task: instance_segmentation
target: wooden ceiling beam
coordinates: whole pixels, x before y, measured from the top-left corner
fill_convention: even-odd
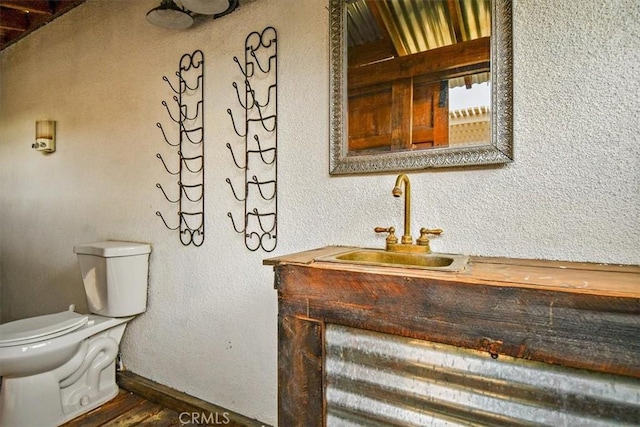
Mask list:
[[[48,0],[0,0],[0,6],[9,9],[19,10],[25,12],[33,13],[35,14],[52,15],[54,11],[52,10],[51,5],[58,2],[51,2]]]
[[[86,0],[0,0],[0,51],[13,43],[84,2]],[[22,20],[15,14],[21,14]]]
[[[349,69],[347,88],[351,89],[364,86],[368,86],[399,79],[418,76],[425,74],[438,75],[441,79],[450,78],[460,69],[472,69],[476,72],[485,71],[490,61],[490,37],[486,37],[447,46],[364,66]]]
[[[0,27],[0,43],[4,44],[11,40],[21,36],[25,34],[25,32],[23,31],[13,30],[1,29]]]
[[[30,22],[28,15],[19,10],[11,9],[7,9],[1,8],[0,11],[1,18],[0,21],[0,28],[5,30],[9,30],[24,31],[28,30]]]
[[[367,43],[362,45],[349,47],[348,52],[348,67],[354,67],[364,65],[395,57],[395,51],[386,39],[381,39],[376,41]]]

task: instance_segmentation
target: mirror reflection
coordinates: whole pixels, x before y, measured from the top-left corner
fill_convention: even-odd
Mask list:
[[[354,155],[379,151],[414,150],[468,144],[490,144],[490,56],[491,10],[490,0],[469,0],[383,1],[357,0],[347,3],[348,123],[348,155]]]
[[[510,0],[331,0],[331,123],[332,131],[330,172],[334,174],[407,170],[431,167],[502,163],[511,161],[511,19]]]

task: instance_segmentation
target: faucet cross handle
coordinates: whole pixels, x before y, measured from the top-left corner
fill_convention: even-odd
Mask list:
[[[428,229],[424,227],[420,229],[420,235],[416,242],[418,245],[423,246],[429,246],[429,238],[426,236],[430,234],[433,235],[439,235],[443,233],[443,229]]]
[[[389,233],[386,239],[387,246],[389,244],[395,244],[399,241],[395,235],[395,228],[393,227],[375,227],[374,230],[377,233]]]

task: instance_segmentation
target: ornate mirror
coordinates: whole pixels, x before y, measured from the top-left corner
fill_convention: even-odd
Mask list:
[[[512,161],[512,41],[511,0],[330,0],[330,175],[404,171],[441,167],[498,164]]]

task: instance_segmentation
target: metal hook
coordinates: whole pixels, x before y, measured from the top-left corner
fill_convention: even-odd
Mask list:
[[[240,97],[238,86],[236,82],[233,82],[232,85],[235,88],[237,96],[238,101],[242,108],[246,110],[250,110],[254,106],[255,102],[255,99],[254,92],[250,90],[249,82],[245,79],[245,89],[246,93],[251,93],[252,95],[252,101],[250,106],[246,105],[244,105]]]
[[[255,102],[256,109],[258,113],[259,118],[248,118],[246,122],[259,122],[266,131],[272,133],[276,128],[276,115],[274,114],[264,117],[262,109],[266,106],[262,106]],[[273,128],[269,129],[266,125],[266,120],[274,120]]]
[[[246,65],[248,69],[250,64],[251,66],[251,72],[249,73],[245,72],[245,71],[240,63],[240,62],[236,56],[233,57],[234,62],[236,62],[242,74],[247,78],[252,77],[254,73],[254,68],[252,63],[247,63]]]
[[[258,150],[247,150],[248,153],[257,153],[259,154],[261,159],[265,164],[269,165],[274,163],[276,159],[276,149],[277,148],[273,147],[266,149],[262,149],[259,139],[258,135],[254,135],[254,140],[256,141],[258,148]],[[267,161],[264,156],[264,152],[265,153],[270,151],[274,151],[273,158],[271,161]]]
[[[256,207],[249,213],[247,213],[247,217],[251,215],[255,216],[257,218],[260,228],[263,232],[268,233],[272,232],[275,229],[276,225],[275,219],[273,225],[268,231],[263,225],[262,220],[263,217],[272,216],[275,218],[275,213],[259,213]]]
[[[166,200],[170,202],[171,203],[177,203],[179,202],[179,198],[175,200],[171,200],[168,196],[165,191],[162,187],[160,183],[156,183],[156,187],[160,189],[162,192]]]
[[[260,118],[258,119],[247,119],[248,122],[259,122],[262,126],[267,132],[272,132],[275,130],[276,126],[276,114],[265,117],[262,116],[262,111],[259,105],[256,104],[257,110]],[[274,121],[273,127],[271,129],[267,128],[266,124],[265,124],[267,120],[271,120],[272,118]]]
[[[246,133],[245,135],[240,134],[237,129],[236,126],[235,119],[234,121],[233,115],[231,109],[227,109],[227,113],[230,115],[233,126],[234,131],[238,136],[243,138],[246,137]]]
[[[181,226],[179,225],[174,228],[170,227],[165,220],[162,215],[159,211],[156,211],[156,215],[160,217],[164,224],[166,228],[173,231],[178,229]]]
[[[225,180],[229,185],[231,188],[233,194],[236,199],[237,200],[242,202],[246,201],[246,187],[245,190],[245,197],[243,198],[238,197],[237,193],[236,192],[230,179],[228,178],[225,179]]]
[[[165,76],[163,76],[162,79],[166,82],[167,82],[171,89],[174,93],[179,94],[184,93],[180,90],[176,90],[173,86],[169,79]]]
[[[180,124],[183,122],[180,120],[176,120],[173,116],[170,110],[166,101],[162,101],[162,105],[165,106],[166,109],[168,114],[172,121],[173,121]],[[180,108],[176,95],[172,98],[178,103],[178,107]],[[182,114],[180,113],[179,113],[180,115]]]
[[[180,115],[180,122],[181,124],[187,121],[193,121],[197,119],[200,113],[200,107],[203,101],[199,100],[196,104],[196,112],[193,117],[189,117],[187,112],[189,108],[189,105],[180,103],[182,102],[175,96],[173,98],[178,108]]]
[[[255,175],[252,176],[252,181],[249,181],[248,184],[252,184],[256,185],[257,188],[261,197],[265,200],[271,200],[275,198],[276,194],[276,182],[275,180],[271,180],[259,182],[257,176]],[[266,197],[262,189],[262,186],[267,184],[273,184],[274,186],[273,193],[270,197]]]
[[[180,107],[181,117],[183,121],[191,121],[195,120],[199,117],[200,113],[200,109],[203,103],[203,100],[201,100],[197,102],[196,107],[196,112],[194,116],[193,117],[189,117],[187,113],[188,107],[188,105],[181,105]]]
[[[162,123],[157,122],[156,125],[161,131],[163,135],[165,142],[169,145],[173,147],[176,147],[180,145],[179,143],[175,144],[173,144],[170,142],[169,142],[167,137],[161,124]]]
[[[244,233],[244,229],[239,230],[236,226],[236,224],[232,214],[230,213],[232,212],[228,212],[227,215],[231,220],[234,231],[235,231],[240,234],[240,233]]]
[[[264,104],[260,104],[255,97],[255,92],[251,93],[254,97],[254,101],[256,104],[257,105],[262,108],[266,107],[270,103],[271,99],[271,92],[273,88],[275,90],[277,86],[274,84],[272,85],[270,85],[268,89],[267,99],[265,103]]]
[[[229,150],[231,154],[232,158],[233,161],[236,167],[240,169],[246,169],[246,167],[242,166],[240,166],[236,159],[236,158],[230,143],[226,143],[226,146]]]
[[[276,56],[277,55],[273,55],[269,57],[267,61],[268,65],[267,69],[265,69],[261,66],[260,61],[255,54],[255,50],[250,51],[251,56],[255,59],[255,62],[258,67],[262,72],[266,74],[270,72],[272,67],[272,60],[275,60]]]
[[[159,152],[158,154],[157,152],[156,156],[159,160],[160,159],[164,167],[167,172],[168,173],[172,175],[179,175],[180,171],[178,169],[178,172],[171,172]]]

